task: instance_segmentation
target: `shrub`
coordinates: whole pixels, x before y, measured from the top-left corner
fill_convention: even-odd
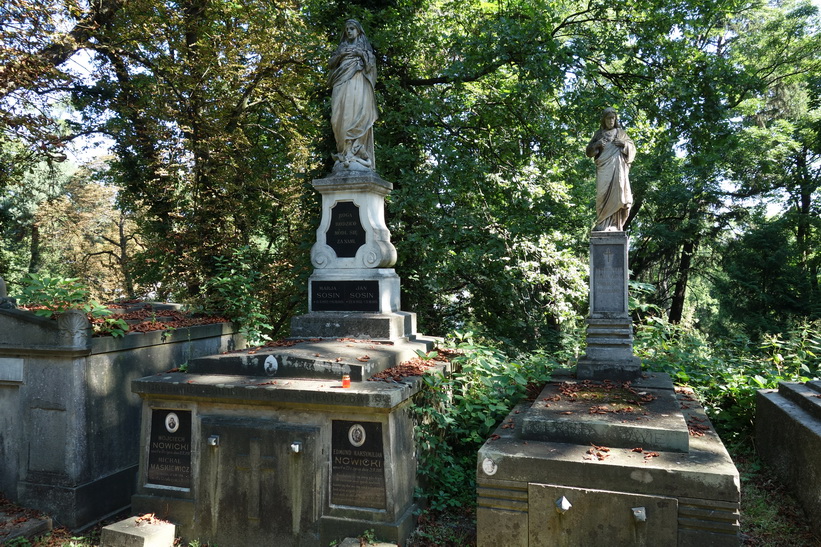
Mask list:
[[[94,300],[89,300],[90,291],[75,278],[52,277],[36,274],[28,274],[23,283],[20,299],[24,305],[31,308],[36,315],[49,318],[55,317],[69,310],[75,309],[84,312],[92,323],[94,332],[100,335],[123,336],[128,330],[129,326],[124,320],[108,317],[113,313],[107,307]]]
[[[449,374],[437,372],[424,376],[425,387],[415,398],[413,410],[417,425],[415,433],[419,458],[418,473],[423,483],[419,494],[427,499],[430,508],[437,511],[455,507],[469,506],[475,503],[475,482],[476,452],[498,424],[524,396],[530,383],[546,383],[557,363],[539,351],[514,361],[496,348],[475,344],[471,333],[457,333],[448,338],[448,346],[460,354],[451,360],[451,370]]]

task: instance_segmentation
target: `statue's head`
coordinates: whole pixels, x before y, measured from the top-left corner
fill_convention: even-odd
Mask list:
[[[359,36],[364,36],[364,31],[361,25],[357,20],[353,19],[348,19],[345,23],[345,29],[343,35],[343,39],[351,42],[355,41]]]
[[[607,130],[615,128],[620,127],[618,115],[617,111],[613,107],[609,107],[602,110],[601,121],[601,129],[605,129]]]

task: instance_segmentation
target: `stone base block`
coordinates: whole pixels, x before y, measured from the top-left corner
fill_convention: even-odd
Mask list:
[[[114,474],[74,487],[53,483],[60,481],[51,474],[30,473],[27,481],[19,481],[17,490],[19,502],[23,505],[37,508],[42,511],[54,515],[59,524],[72,529],[80,529],[128,507],[131,495],[134,491],[137,466],[135,465]]]
[[[186,499],[156,495],[135,494],[132,498],[132,513],[143,514],[153,513],[164,520],[169,521],[174,525],[179,535],[188,541],[200,539],[200,535],[193,525],[195,508],[193,499]]]
[[[100,547],[173,547],[175,538],[175,526],[168,522],[159,521],[154,519],[144,521],[137,517],[131,517],[103,528],[101,534]]]
[[[581,379],[598,380],[631,381],[641,377],[641,364],[640,359],[636,358],[622,360],[618,361],[614,360],[602,360],[592,359],[585,356],[578,360],[576,372],[577,378]]]
[[[604,380],[631,380],[639,378],[641,373],[641,364],[639,359],[634,356],[632,348],[632,324],[629,315],[619,316],[610,313],[611,317],[588,317],[587,340],[586,354],[578,361],[577,376],[581,379]]]
[[[359,536],[367,530],[373,530],[375,537],[402,545],[406,544],[408,538],[415,527],[416,521],[415,515],[418,511],[418,506],[414,504],[396,521],[388,523],[377,522],[370,520],[323,516],[320,522],[320,545],[329,545],[347,536]]]
[[[776,475],[791,491],[801,504],[808,517],[813,532],[821,541],[821,456],[821,381],[805,383],[781,383],[778,390],[762,390],[757,393],[756,402],[755,441],[760,458],[773,469]]]
[[[688,393],[676,393],[677,411],[692,428],[688,451],[650,449],[637,438],[635,447],[609,447],[592,428],[587,437],[564,443],[548,435],[534,440],[523,437],[524,422],[531,412],[531,403],[523,403],[513,410],[479,451],[477,466],[477,547],[518,547],[614,545],[624,546],[675,545],[679,547],[738,546],[740,486],[738,473],[729,455],[697,402]]]
[[[0,510],[0,545],[5,545],[16,538],[32,538],[46,533],[53,529],[53,523],[51,518],[46,516],[38,517],[29,517],[16,512],[12,513],[4,513]],[[21,517],[24,519],[20,522]]]
[[[416,316],[414,312],[399,312],[390,313],[332,312],[313,312],[292,318],[291,327],[291,336],[295,338],[347,338],[381,340],[394,340],[413,337],[416,332]]]

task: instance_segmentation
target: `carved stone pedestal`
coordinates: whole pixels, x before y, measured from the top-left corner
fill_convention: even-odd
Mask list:
[[[624,232],[592,232],[590,248],[590,312],[588,322],[586,354],[579,360],[577,367],[577,378],[585,379],[633,380],[639,376],[641,371],[640,360],[632,354],[632,323],[628,309],[628,238]]]
[[[313,187],[322,194],[322,217],[317,233],[317,240],[311,251],[311,259],[315,270],[309,280],[309,313],[292,319],[291,333],[294,338],[333,338],[344,337],[389,340],[414,337],[416,331],[415,314],[400,311],[400,279],[391,267],[395,264],[397,256],[384,217],[384,200],[393,186],[370,170],[352,168],[336,168],[330,177],[314,180]]]

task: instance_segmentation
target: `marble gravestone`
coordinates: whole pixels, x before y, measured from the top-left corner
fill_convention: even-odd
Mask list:
[[[479,451],[477,461],[477,546],[482,547],[501,545],[522,547],[610,545],[738,546],[740,481],[734,464],[692,392],[675,388],[667,374],[642,374],[640,360],[632,354],[632,324],[628,308],[628,238],[623,230],[632,200],[627,174],[636,149],[620,125],[614,109],[604,110],[600,126],[585,152],[597,162],[597,218],[590,245],[590,301],[586,353],[578,362],[575,372],[557,373],[533,402],[524,402],[513,410]]]
[[[378,537],[404,544],[414,525],[416,468],[411,399],[424,384],[419,377],[391,383],[366,381],[374,375],[431,350],[436,341],[416,334],[415,315],[400,310],[400,279],[392,268],[398,258],[385,222],[385,198],[393,187],[376,174],[372,125],[376,117],[373,89],[375,70],[373,52],[358,21],[348,20],[329,66],[329,81],[333,87],[332,126],[337,142],[333,171],[312,184],[322,197],[322,217],[310,255],[314,270],[308,286],[309,313],[292,318],[291,338],[273,346],[192,360],[186,373],[175,372],[136,380],[131,388],[143,398],[143,427],[139,479],[133,505],[135,512],[152,512],[175,523],[182,537],[224,545],[265,545],[319,547],[373,529]]]

